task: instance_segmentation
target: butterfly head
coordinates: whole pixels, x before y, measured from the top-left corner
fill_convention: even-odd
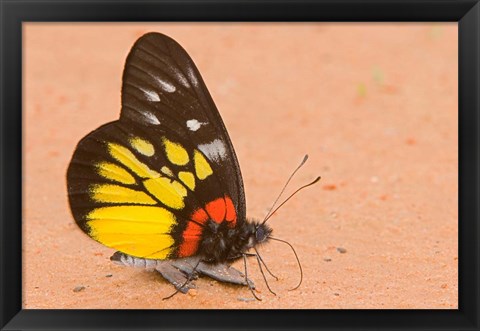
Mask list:
[[[266,224],[262,224],[258,222],[254,222],[255,226],[254,236],[252,236],[252,247],[258,244],[260,244],[265,243],[272,232],[272,228],[270,227]]]
[[[238,228],[233,231],[235,233],[233,241],[232,249],[230,253],[230,257],[235,256],[241,256],[242,253],[246,253],[247,251],[267,242],[273,230],[269,225],[265,224],[261,224],[259,221],[247,219],[245,223],[244,221]]]

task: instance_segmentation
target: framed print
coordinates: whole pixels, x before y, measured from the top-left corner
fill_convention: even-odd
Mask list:
[[[276,2],[260,3],[244,2],[41,2],[29,3],[4,1],[2,33],[2,314],[1,325],[4,330],[57,328],[190,329],[417,328],[478,329],[478,35],[479,7],[476,1],[386,2]]]

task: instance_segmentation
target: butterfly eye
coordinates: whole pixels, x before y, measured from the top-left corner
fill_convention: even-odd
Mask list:
[[[266,234],[263,227],[259,227],[258,229],[257,227],[255,234],[257,242],[263,242],[266,238]]]

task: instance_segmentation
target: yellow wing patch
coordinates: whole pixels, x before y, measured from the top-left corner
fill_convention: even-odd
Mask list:
[[[94,209],[86,215],[89,221],[96,219],[104,219],[125,221],[138,222],[162,222],[167,226],[164,230],[169,230],[172,225],[176,222],[175,216],[171,212],[164,208],[151,206],[111,206],[107,207],[102,207]]]
[[[100,184],[96,185],[92,185],[90,189],[90,194],[92,199],[98,202],[107,203],[119,203],[142,204],[153,205],[157,203],[157,202],[144,192],[135,190],[118,185],[108,184]]]
[[[162,140],[165,148],[166,155],[169,161],[174,164],[177,165],[181,166],[182,165],[186,165],[189,161],[189,157],[187,152],[183,146],[181,144],[173,142],[164,137]]]
[[[183,200],[187,195],[187,190],[182,184],[177,181],[164,177],[160,177],[158,178],[148,179],[143,182],[146,189],[159,200],[168,207],[176,209],[182,209],[185,205]]]
[[[159,173],[138,159],[139,155],[152,156],[156,153],[154,145],[145,139],[134,137],[129,140],[129,145],[123,146],[117,143],[107,142],[107,149],[112,158],[119,163],[103,162],[96,164],[96,168],[99,175],[114,182],[110,184],[96,184],[90,186],[89,196],[93,201],[106,204],[117,204],[93,209],[86,216],[86,223],[91,237],[103,244],[133,256],[146,258],[165,259],[174,251],[175,240],[171,235],[172,227],[178,223],[173,213],[158,205],[158,201],[170,209],[180,210],[185,207],[185,198],[190,190],[194,190],[196,186],[196,181],[205,179],[214,173],[208,161],[199,150],[194,150],[190,171],[187,166],[190,161],[190,157],[185,147],[164,137],[162,141],[166,157],[171,163],[182,168],[174,171],[166,165],[158,165]],[[136,185],[128,187],[122,185]]]
[[[191,172],[181,171],[178,174],[178,178],[191,190],[193,191],[195,187],[195,179],[194,175]]]
[[[133,148],[138,152],[146,156],[153,156],[155,152],[154,146],[149,142],[141,138],[137,137],[130,139],[130,143]]]
[[[159,173],[151,169],[146,165],[137,159],[133,153],[127,148],[123,146],[119,145],[115,143],[108,143],[108,150],[111,156],[140,177],[145,178],[159,177],[160,175]]]
[[[203,155],[197,150],[195,150],[194,155],[194,166],[197,177],[201,180],[205,179],[213,173],[213,171],[208,162]]]
[[[144,206],[113,206],[109,207],[103,207],[92,210],[87,216],[87,223],[90,229],[90,236],[106,246],[114,248],[132,256],[141,257],[163,259],[167,258],[173,248],[174,240],[169,234],[173,225],[177,222],[175,216],[169,211],[162,207]]]
[[[107,162],[99,162],[96,166],[98,174],[103,177],[110,180],[118,182],[124,184],[135,184],[135,179],[128,171],[121,167],[113,163]]]
[[[107,246],[115,249],[132,256],[153,259],[166,259],[173,250],[174,240],[169,234],[152,234],[148,233],[138,234],[112,234],[99,232],[96,237],[91,236],[99,242]]]
[[[181,209],[185,207],[184,199],[187,195],[187,187],[192,188],[195,184],[193,176],[186,172],[181,179],[181,182],[162,176],[156,171],[151,169],[145,164],[138,160],[134,154],[128,148],[115,143],[108,143],[108,148],[110,155],[140,177],[144,178],[143,185],[148,192],[165,205],[174,209]],[[118,195],[126,196],[129,195],[133,200],[133,196],[137,191],[126,188],[120,193],[116,194],[112,191],[120,187],[106,187],[102,189],[96,188],[99,192],[93,193],[93,197],[98,201],[105,202],[123,202]],[[174,143],[163,137],[166,150],[167,157],[173,164],[188,163],[189,157],[185,149],[179,144]],[[146,141],[139,138],[134,138],[137,140],[131,140],[132,145],[137,149],[147,153],[153,152],[153,145]],[[172,170],[166,166],[163,166],[160,171],[164,174],[174,178]],[[155,204],[145,202],[153,200],[146,192],[144,196],[137,195],[138,199],[143,201],[147,204]],[[117,167],[127,173],[125,169]],[[149,145],[151,145],[151,151]]]
[[[174,175],[171,169],[165,166],[164,165],[161,169],[161,172],[166,175],[171,177],[175,176]]]
[[[107,242],[111,243],[108,246],[117,250],[123,252],[132,256],[153,259],[167,259],[172,251],[173,250],[174,240],[170,235],[164,234],[151,234],[145,233],[143,234],[138,234],[134,235],[130,234],[103,234],[99,237],[102,240],[96,240],[102,243]]]

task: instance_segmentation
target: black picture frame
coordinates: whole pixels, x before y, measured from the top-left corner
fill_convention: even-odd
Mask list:
[[[1,136],[0,162],[1,180],[1,218],[0,325],[3,330],[98,329],[280,329],[435,329],[478,330],[480,326],[479,301],[479,156],[479,135],[480,3],[471,0],[357,1],[249,1],[245,0],[227,1],[87,1],[17,1],[1,0],[1,110],[0,114]],[[459,26],[459,254],[459,309],[453,310],[207,310],[22,310],[22,55],[22,22],[68,22],[201,21],[332,21],[342,22],[387,21],[411,21],[424,22],[445,21],[458,22]]]

